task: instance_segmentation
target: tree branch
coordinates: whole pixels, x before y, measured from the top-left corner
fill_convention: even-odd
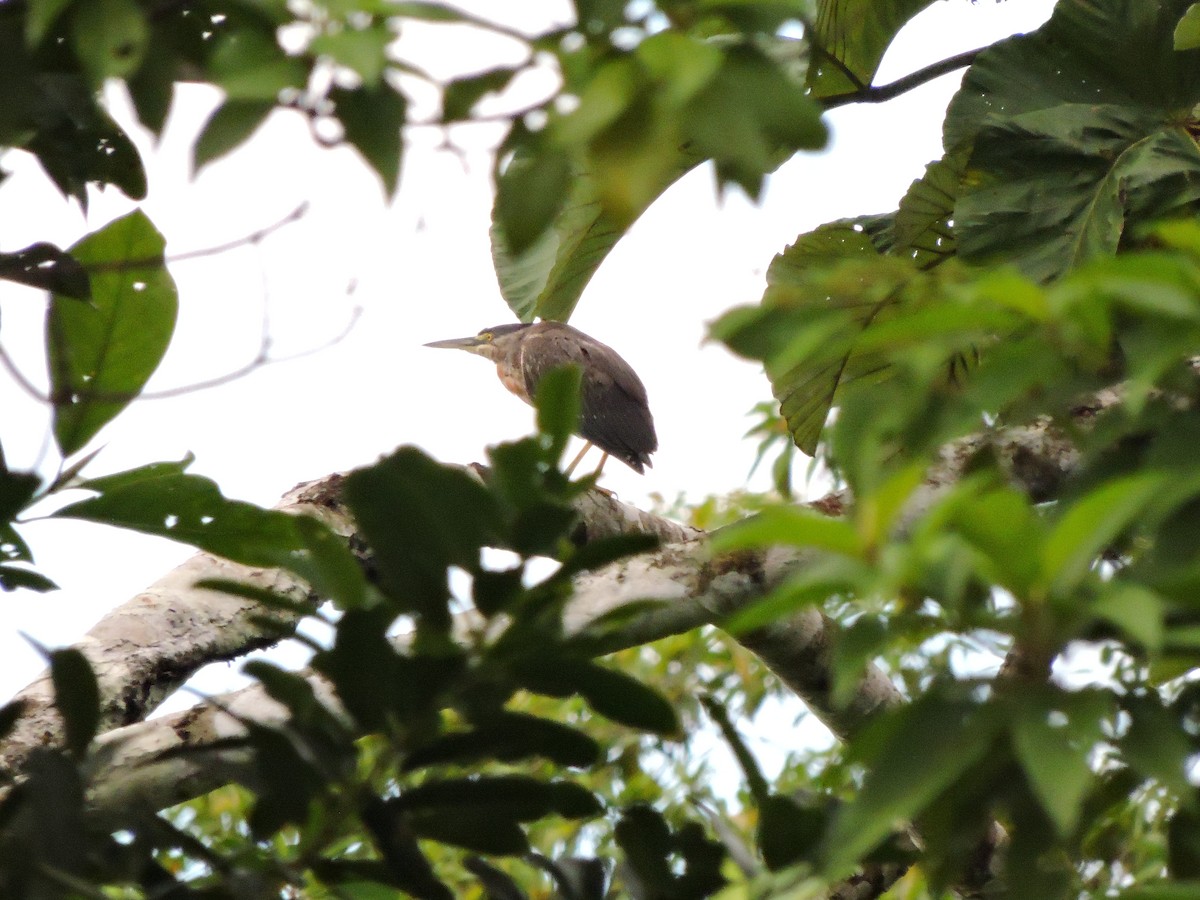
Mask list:
[[[316,600],[298,580],[272,570],[250,570],[201,553],[144,592],[106,616],[78,645],[97,668],[103,700],[103,730],[118,728],[99,742],[112,757],[98,766],[93,786],[94,801],[107,807],[141,796],[151,803],[175,803],[223,784],[245,760],[233,746],[178,760],[161,759],[162,750],[173,746],[202,747],[240,733],[240,724],[220,709],[226,705],[249,717],[276,722],[281,713],[251,688],[165,719],[135,725],[205,662],[231,658],[272,643],[294,628],[300,616],[276,610],[264,626],[265,609],[243,599],[192,587],[201,577],[243,578],[311,604]],[[656,533],[669,543],[655,551],[579,576],[564,618],[568,631],[577,632],[608,612],[635,602],[658,599],[661,603],[608,636],[597,652],[609,652],[720,621],[759,598],[802,568],[810,557],[802,552],[775,547],[714,557],[706,540],[693,530],[649,514],[595,491],[581,501],[578,541],[636,529]],[[881,709],[904,700],[895,686],[879,671],[868,671],[847,706],[835,708],[830,699],[829,649],[836,625],[812,608],[737,639],[754,652],[840,736],[851,735]],[[977,453],[991,451],[1015,483],[1036,497],[1053,491],[1074,465],[1075,449],[1043,422],[1033,426],[969,438],[948,447],[904,517],[909,522],[950,487]],[[17,775],[33,748],[61,743],[61,730],[48,677],[42,676],[17,696],[29,706],[0,751],[0,769]],[[317,514],[349,540],[354,528],[338,503],[340,475],[294,488],[278,508]],[[845,500],[835,495],[809,505],[820,511],[838,515]]]
[[[979,48],[941,60],[885,85],[865,87],[857,90],[824,98],[821,103],[827,110],[854,103],[879,103],[888,101],[952,71],[969,66],[985,48]]]

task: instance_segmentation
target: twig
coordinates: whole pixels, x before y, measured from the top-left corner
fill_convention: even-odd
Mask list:
[[[941,60],[885,85],[868,87],[858,90],[825,98],[821,102],[827,110],[854,103],[881,103],[892,99],[956,69],[969,66],[985,48],[979,48]]]
[[[299,359],[331,348],[346,338],[356,325],[363,311],[361,306],[355,306],[347,323],[337,335],[325,342],[285,356],[271,357],[269,336],[265,336],[255,357],[237,369],[209,379],[151,392],[111,393],[86,391],[76,392],[75,397],[84,401],[100,403],[121,403],[139,399],[157,400],[174,397],[218,386],[246,376],[258,368]],[[4,347],[0,344],[0,363],[22,390],[37,401],[52,405],[60,405],[63,400],[45,394],[18,369]]]
[[[90,263],[83,266],[87,272],[123,271],[128,269],[155,268],[171,263],[184,261],[226,253],[244,246],[255,246],[282,228],[303,218],[309,211],[309,201],[304,201],[284,217],[276,222],[240,238],[217,245],[184,252],[166,257],[149,257],[140,259]]]

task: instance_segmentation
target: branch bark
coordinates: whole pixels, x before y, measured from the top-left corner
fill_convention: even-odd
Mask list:
[[[227,740],[243,733],[237,716],[269,723],[280,721],[284,711],[255,686],[163,719],[142,721],[160,702],[206,662],[229,659],[273,643],[296,627],[298,617],[278,610],[267,611],[247,600],[192,587],[202,577],[242,578],[314,604],[306,586],[277,571],[253,570],[201,553],[104,618],[79,644],[96,668],[103,698],[103,723],[91,795],[98,810],[159,809],[206,792],[235,777],[247,777],[245,755]],[[715,558],[701,533],[616,501],[612,496],[593,491],[580,503],[580,542],[635,529],[655,533],[668,542],[656,552],[627,559],[577,578],[574,596],[566,611],[567,629],[578,631],[605,614],[635,601],[657,600],[661,603],[606,637],[603,653],[718,622],[771,590],[806,565],[806,554],[774,547]],[[830,699],[829,649],[836,627],[816,609],[809,609],[740,638],[838,735],[849,736],[881,709],[904,701],[898,689],[879,670],[868,670],[848,705],[835,708]],[[969,438],[947,448],[909,508],[909,520],[935,500],[979,453],[993,453],[1015,483],[1035,496],[1051,496],[1075,464],[1075,449],[1044,422],[1033,426]],[[0,751],[0,768],[17,775],[32,749],[60,743],[62,734],[48,677],[42,676],[17,696],[29,705]],[[351,541],[354,527],[337,502],[340,475],[294,488],[278,508],[318,515]],[[835,495],[810,505],[827,514],[839,514],[848,499]],[[320,695],[335,703],[328,686],[311,674]],[[210,748],[203,754],[167,753],[183,749]]]

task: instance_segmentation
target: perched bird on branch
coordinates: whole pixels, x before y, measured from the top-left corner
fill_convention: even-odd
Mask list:
[[[650,456],[657,448],[657,439],[644,385],[629,364],[611,348],[567,324],[554,321],[544,321],[534,324],[506,324],[484,329],[475,336],[427,343],[427,347],[465,350],[495,362],[501,383],[525,402],[531,403],[541,377],[552,369],[570,364],[576,364],[581,372],[581,414],[578,432],[588,443],[567,469],[568,473],[575,467],[591,445],[599,447],[604,453],[596,474],[601,471],[608,456],[616,457],[639,473],[651,465]]]

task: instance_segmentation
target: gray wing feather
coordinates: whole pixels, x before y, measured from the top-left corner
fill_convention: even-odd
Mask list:
[[[579,366],[583,374],[581,398],[582,409],[579,433],[586,439],[640,471],[650,463],[650,454],[657,449],[657,440],[644,386],[632,368],[611,348],[566,325],[557,325],[530,336],[524,343],[521,362],[529,392],[532,396],[542,375],[549,370],[571,363]]]

